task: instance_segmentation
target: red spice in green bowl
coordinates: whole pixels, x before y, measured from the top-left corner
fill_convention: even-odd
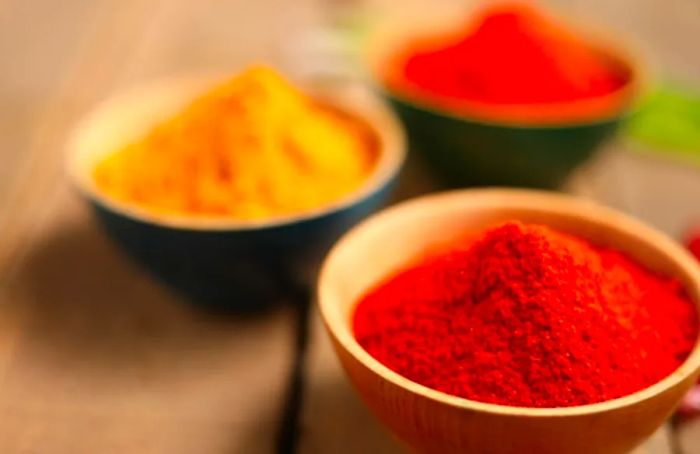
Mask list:
[[[468,190],[427,196],[395,207],[373,217],[345,235],[326,258],[319,282],[319,303],[322,315],[344,369],[371,410],[401,439],[417,452],[565,453],[626,453],[644,440],[667,418],[700,374],[700,347],[698,341],[698,304],[700,300],[700,267],[684,249],[662,234],[619,213],[584,200],[541,192],[506,190]]]
[[[525,4],[507,3],[477,11],[465,24],[455,26],[454,20],[423,24],[403,24],[379,30],[369,41],[368,60],[373,77],[406,125],[412,143],[438,171],[454,184],[496,184],[543,187],[556,187],[604,141],[611,136],[637,96],[639,81],[637,65],[627,54],[599,39],[585,39],[543,12]]]

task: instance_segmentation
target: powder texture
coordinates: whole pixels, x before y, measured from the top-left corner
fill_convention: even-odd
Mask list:
[[[215,87],[192,102],[172,118],[158,125],[145,137],[110,155],[96,166],[94,176],[97,186],[110,196],[124,202],[136,204],[156,212],[224,217],[246,220],[268,218],[306,212],[330,204],[360,187],[374,167],[378,143],[374,133],[363,121],[319,103],[298,90],[268,67],[254,67]]]
[[[443,392],[483,402],[530,407],[558,407],[588,404],[624,396],[654,384],[678,368],[692,350],[698,331],[697,312],[677,280],[652,273],[619,251],[594,246],[583,240],[543,227],[512,222],[485,231],[482,235],[462,240],[448,251],[435,254],[387,279],[360,300],[354,316],[354,331],[358,342],[375,358],[393,370],[415,382]]]
[[[518,3],[505,3],[490,7],[476,14],[462,30],[441,36],[418,38],[399,50],[389,69],[388,84],[395,91],[437,103],[444,107],[458,109],[472,102],[492,104],[533,104],[562,103],[605,95],[622,87],[629,79],[628,69],[611,57],[587,44],[568,29],[532,6]]]

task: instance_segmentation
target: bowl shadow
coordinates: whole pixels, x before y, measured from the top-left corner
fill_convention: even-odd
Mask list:
[[[16,422],[22,428],[43,423],[58,416],[66,419],[71,440],[51,429],[43,438],[57,449],[74,444],[82,429],[70,422],[91,419],[108,423],[113,427],[85,434],[84,442],[104,447],[135,442],[165,449],[161,452],[198,452],[203,447],[208,452],[270,452],[279,422],[285,381],[291,355],[291,312],[287,306],[259,316],[216,316],[186,304],[128,260],[91,221],[82,217],[57,227],[29,250],[10,280],[3,313],[16,316],[16,342],[9,358],[8,370],[4,370],[0,414],[9,408],[27,415]],[[19,435],[7,434],[10,446],[19,442]]]
[[[321,454],[325,452],[340,454],[368,453],[372,452],[388,454],[404,454],[405,450],[381,424],[363,403],[343,374],[328,374],[321,379],[314,380],[312,390],[308,389],[303,411],[300,451],[309,454]]]
[[[235,337],[253,335],[258,327],[267,324],[274,313],[255,316],[209,314],[187,304],[131,263],[98,229],[88,222],[75,222],[55,231],[31,249],[13,282],[18,298],[11,298],[10,304],[20,304],[27,321],[22,338],[32,347],[32,353],[44,355],[49,359],[69,365],[96,368],[112,368],[142,362],[156,364],[182,361],[182,355],[201,354],[216,350],[218,344],[228,344],[233,333]]]

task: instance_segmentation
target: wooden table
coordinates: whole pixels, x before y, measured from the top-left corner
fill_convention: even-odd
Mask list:
[[[260,57],[283,66],[290,66],[290,48],[324,17],[317,1],[295,1],[293,9],[281,0],[246,1],[69,0],[0,0],[0,46],[5,56],[0,68],[0,343],[0,453],[90,454],[95,453],[263,453],[275,450],[294,360],[295,314],[285,307],[256,319],[221,319],[195,311],[128,262],[98,229],[62,176],[63,144],[70,128],[81,114],[111,92],[140,81],[201,68],[233,69]],[[310,342],[303,370],[303,398],[299,410],[298,451],[306,453],[398,452],[396,446],[364,409],[342,375],[313,313]],[[569,190],[594,197],[640,216],[675,234],[700,208],[694,206],[700,191],[698,171],[626,154],[618,142],[573,180]],[[700,80],[695,48],[686,43],[700,12],[695,0],[558,1],[552,3],[618,26],[636,37],[678,74]],[[419,169],[407,171],[401,198],[433,187]],[[700,426],[680,436],[686,454],[700,453]],[[647,454],[670,453],[664,431],[643,448]],[[397,9],[389,2],[372,1],[367,8],[384,13]]]

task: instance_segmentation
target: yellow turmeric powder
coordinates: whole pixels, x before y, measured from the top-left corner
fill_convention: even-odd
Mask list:
[[[273,70],[265,67],[253,67],[201,96],[172,118],[156,126],[147,136],[109,155],[96,166],[93,176],[98,187],[106,194],[118,200],[139,205],[155,212],[226,217],[244,220],[262,219],[304,212],[329,204],[359,187],[374,167],[377,155],[377,137],[363,121],[319,103],[295,88]]]

